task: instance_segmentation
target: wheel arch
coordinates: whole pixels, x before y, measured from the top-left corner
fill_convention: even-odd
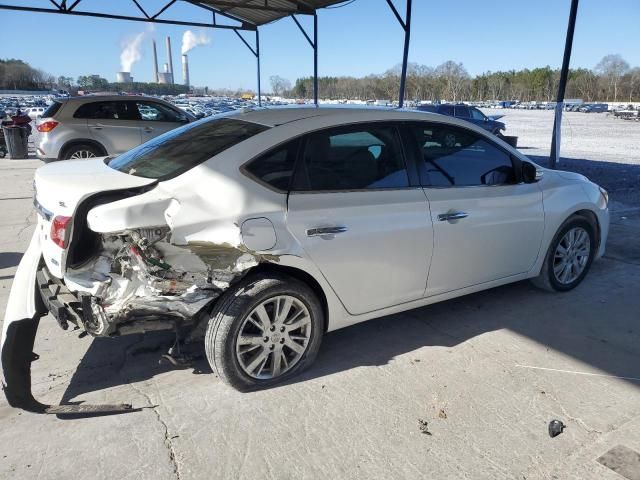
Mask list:
[[[596,239],[596,244],[595,249],[597,253],[600,246],[601,238],[601,228],[598,217],[594,211],[587,209],[581,209],[574,212],[566,218],[562,224],[574,217],[581,217],[585,219],[593,226]]]
[[[64,143],[59,152],[58,159],[63,159],[68,149],[76,145],[80,145],[85,144],[94,146],[98,149],[106,156],[108,153],[103,145],[99,142],[93,139],[87,138],[75,138]]]
[[[321,303],[325,317],[324,328],[325,332],[327,331],[329,323],[329,307],[327,297],[321,285],[313,276],[306,272],[295,267],[288,266],[272,263],[262,263],[248,271],[249,274],[258,273],[278,273],[290,276],[306,284],[317,295],[319,300]]]

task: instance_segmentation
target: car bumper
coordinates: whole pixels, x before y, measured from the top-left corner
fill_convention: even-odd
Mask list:
[[[59,415],[71,414],[98,415],[134,411],[129,404],[103,405],[72,405],[52,406],[41,403],[34,398],[31,389],[31,363],[40,357],[33,352],[36,336],[41,317],[50,312],[62,329],[67,329],[70,322],[79,325],[83,322],[78,311],[82,301],[66,288],[62,282],[51,275],[42,261],[42,254],[39,237],[36,232],[18,267],[12,286],[6,311],[0,343],[1,357],[2,389],[10,406],[36,413],[49,413]]]

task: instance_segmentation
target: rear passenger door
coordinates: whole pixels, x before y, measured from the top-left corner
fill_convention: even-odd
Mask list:
[[[135,103],[122,101],[99,101],[81,105],[75,113],[74,118],[86,118],[90,135],[105,148],[109,155],[122,153],[140,144],[141,138],[139,115]]]
[[[410,124],[418,148],[420,176],[429,203],[434,232],[434,251],[428,280],[427,297],[512,276],[529,271],[537,259],[541,244],[544,226],[542,194],[538,183],[528,184],[520,183],[517,160],[490,139],[471,130],[443,123],[420,123]]]
[[[346,126],[310,133],[303,140],[288,201],[287,227],[331,285],[350,314],[361,314],[421,298],[424,293],[431,254],[433,234],[427,201],[414,171],[407,168],[398,130],[393,123],[370,123]]]

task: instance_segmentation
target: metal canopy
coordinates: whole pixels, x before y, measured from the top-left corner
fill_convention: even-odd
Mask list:
[[[229,16],[234,17],[243,22],[251,25],[258,26],[264,25],[294,14],[306,14],[313,15],[319,9],[345,2],[345,0],[203,0],[191,3],[205,5]]]

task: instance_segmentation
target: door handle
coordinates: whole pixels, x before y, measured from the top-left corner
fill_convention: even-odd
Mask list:
[[[97,123],[98,124],[90,125],[90,128],[97,130],[101,130],[104,126],[103,124]]]
[[[462,219],[468,217],[468,214],[464,212],[458,211],[454,212],[448,212],[444,214],[439,214],[438,216],[438,220],[441,221],[449,221]]]
[[[153,131],[154,130],[153,127],[145,127],[144,130],[145,132],[149,133]]]
[[[310,237],[320,236],[333,235],[346,232],[348,227],[342,226],[333,226],[331,227],[319,227],[308,229],[306,231],[307,236]]]

